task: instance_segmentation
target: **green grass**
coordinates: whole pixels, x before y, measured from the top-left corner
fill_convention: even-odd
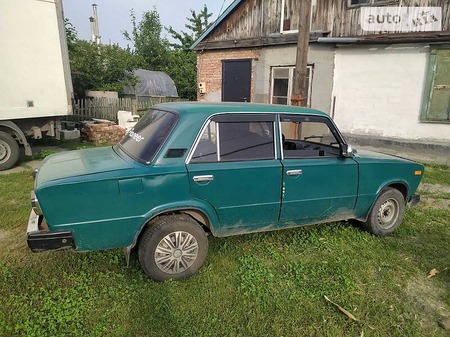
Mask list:
[[[132,258],[130,267],[126,267],[121,250],[88,253],[56,252],[33,254],[27,250],[25,233],[29,210],[29,192],[34,184],[29,172],[0,176],[0,210],[2,217],[0,224],[0,336],[362,336],[432,336],[447,336],[437,323],[443,317],[450,315],[450,268],[449,248],[450,240],[448,209],[441,205],[447,201],[431,194],[416,207],[408,210],[402,225],[392,237],[378,238],[345,223],[334,223],[268,233],[262,233],[224,238],[210,238],[210,249],[206,263],[197,275],[187,280],[159,283],[149,280],[140,269],[136,257]],[[446,184],[448,168],[427,165],[425,177],[428,183]],[[361,321],[353,322],[324,299],[324,294],[350,312]],[[427,278],[428,273],[433,267],[441,271],[434,278]]]
[[[425,172],[423,180],[424,183],[428,183],[445,185],[450,186],[450,171],[449,167],[445,165],[433,164],[429,164],[425,165]]]

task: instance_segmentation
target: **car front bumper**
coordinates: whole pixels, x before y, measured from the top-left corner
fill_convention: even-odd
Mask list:
[[[420,195],[412,195],[409,200],[408,203],[409,207],[412,207],[418,204],[420,200]]]
[[[43,230],[42,225],[43,215],[38,215],[32,210],[29,218],[27,230],[27,242],[28,246],[33,252],[37,252],[53,250],[71,249],[75,249],[75,242],[72,231],[56,231],[52,232]]]

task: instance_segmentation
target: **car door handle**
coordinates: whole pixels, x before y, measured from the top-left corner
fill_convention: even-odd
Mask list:
[[[285,173],[289,176],[298,176],[303,174],[303,172],[300,168],[299,170],[290,170]]]
[[[194,176],[193,179],[194,182],[206,182],[211,181],[215,178],[214,177],[213,175],[203,175],[201,176]]]

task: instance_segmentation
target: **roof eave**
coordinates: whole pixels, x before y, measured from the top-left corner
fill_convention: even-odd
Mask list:
[[[213,24],[211,24],[207,30],[190,46],[191,51],[192,50],[204,39],[223,21],[240,3],[244,1],[245,0],[234,0],[232,4],[230,4],[226,10],[219,16]]]
[[[446,31],[438,31],[434,32],[411,32],[405,33],[383,34],[373,34],[349,37],[319,37],[317,40],[318,43],[341,44],[393,44],[416,43],[446,43],[450,42],[450,32]]]

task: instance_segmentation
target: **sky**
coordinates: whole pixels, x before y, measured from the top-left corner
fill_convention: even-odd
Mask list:
[[[138,22],[142,17],[142,13],[151,10],[155,7],[159,14],[162,25],[166,27],[172,26],[176,30],[186,30],[184,26],[187,22],[186,17],[190,16],[190,9],[194,9],[197,13],[202,9],[204,4],[206,4],[209,12],[214,13],[210,20],[212,22],[217,18],[222,7],[222,12],[234,1],[230,0],[63,0],[63,5],[65,17],[73,24],[77,31],[79,39],[91,40],[90,24],[89,19],[92,15],[92,3],[97,4],[99,28],[102,43],[106,44],[113,43],[117,43],[123,47],[127,47],[128,43],[123,37],[122,32],[123,30],[131,31],[130,11],[134,9]],[[163,30],[163,35],[170,36]]]

